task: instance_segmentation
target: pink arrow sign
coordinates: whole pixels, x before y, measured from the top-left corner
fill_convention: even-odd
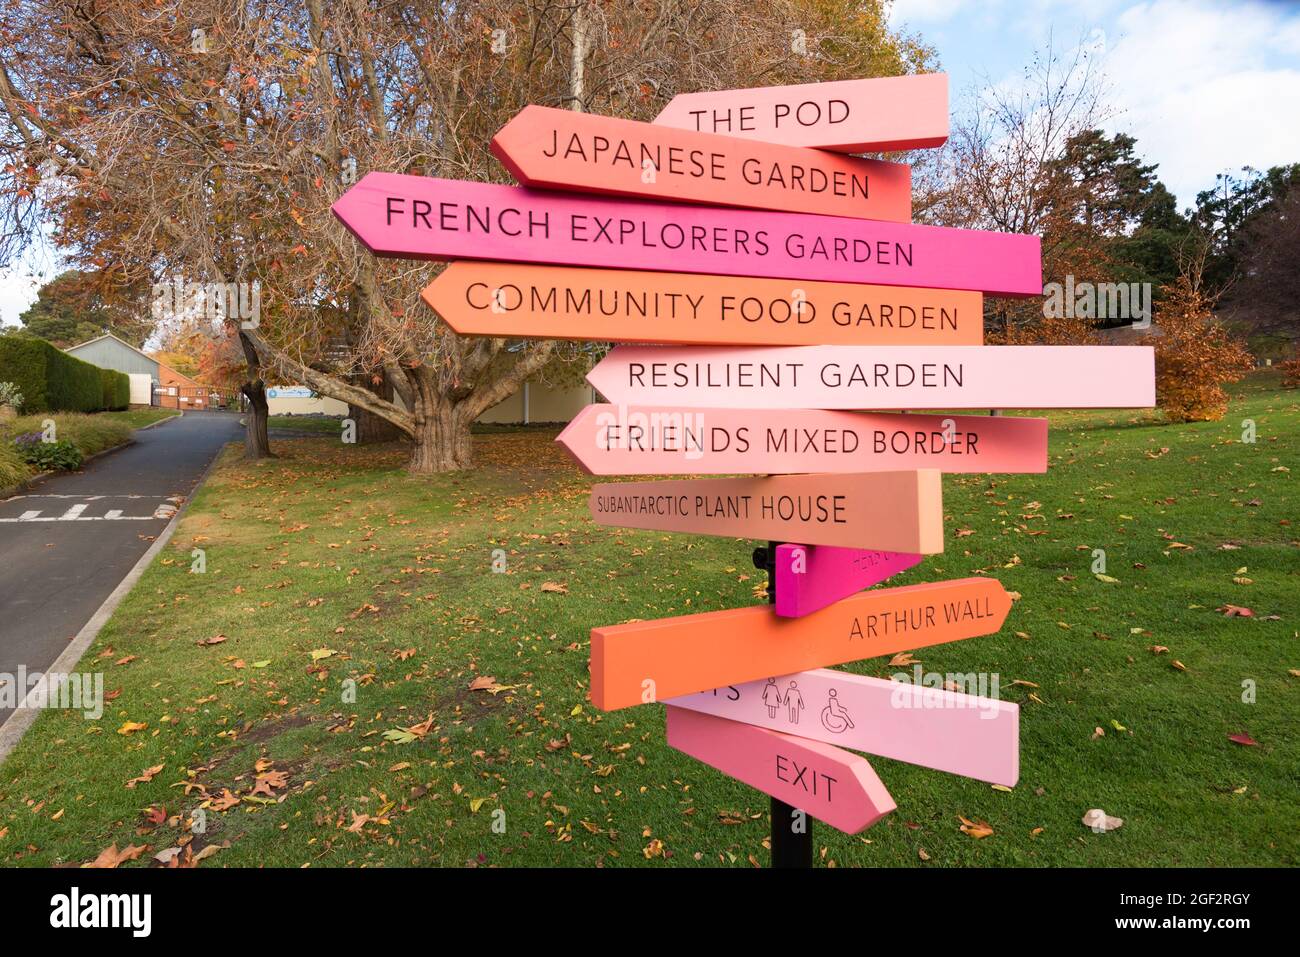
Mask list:
[[[780,544],[776,550],[776,613],[783,617],[801,617],[821,609],[916,565],[922,560],[921,554],[798,544]]]
[[[818,669],[720,688],[666,701],[667,706],[684,708],[780,732],[1009,787],[1016,785],[1019,773],[1018,705],[997,699],[827,669]]]
[[[429,177],[371,172],[334,203],[332,212],[376,255],[416,259],[472,259],[848,282],[979,291],[1002,296],[1042,295],[1040,240],[1034,236],[880,222],[839,217],[620,200]]]
[[[654,124],[802,147],[812,147],[851,153],[904,150],[941,146],[949,136],[948,77],[938,73],[746,89],[678,94],[655,119]]]
[[[866,759],[835,747],[669,705],[666,709],[666,732],[668,745],[809,815],[849,834],[859,833],[897,807]]]
[[[1153,348],[1146,346],[820,346],[753,348],[721,347],[668,347],[618,345],[587,374],[588,383],[614,403],[762,409],[789,408],[851,409],[1020,408],[1135,408],[1155,405]]]
[[[750,410],[659,406],[588,405],[556,438],[587,472],[598,475],[672,475],[830,473],[933,469],[948,473],[1043,473],[1047,464],[1047,420],[1039,418],[844,412],[802,409],[773,409],[757,414]]]
[[[912,221],[910,167],[900,164],[670,128],[629,120],[534,105],[523,108],[491,141],[492,152],[522,185],[686,202],[839,215],[906,223]]]

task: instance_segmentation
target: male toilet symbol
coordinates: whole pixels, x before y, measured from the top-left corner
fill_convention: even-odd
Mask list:
[[[839,701],[836,689],[832,688],[828,692],[828,704],[821,710],[821,723],[829,732],[840,733],[855,726],[847,711]]]
[[[805,708],[802,696],[798,689],[796,681],[791,680],[785,695],[784,700],[787,706],[790,723],[797,724],[799,720],[799,712]]]

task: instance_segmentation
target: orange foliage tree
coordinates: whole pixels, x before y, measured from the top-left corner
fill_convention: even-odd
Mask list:
[[[1138,343],[1155,347],[1157,404],[1171,421],[1181,422],[1218,420],[1226,413],[1228,398],[1222,384],[1238,381],[1252,368],[1252,359],[1244,344],[1215,319],[1212,313],[1213,300],[1204,293],[1196,279],[1184,273],[1174,284],[1162,287],[1163,296],[1156,314],[1156,324],[1160,334],[1144,336]]]

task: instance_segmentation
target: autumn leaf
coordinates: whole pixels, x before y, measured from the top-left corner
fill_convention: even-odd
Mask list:
[[[122,863],[138,859],[146,850],[145,846],[128,845],[119,852],[115,843],[108,848],[104,850],[96,857],[94,861],[83,864],[82,868],[115,869]]]
[[[566,585],[557,582],[547,581],[541,587],[541,591],[545,592],[563,594],[568,594],[568,589]]]
[[[165,764],[160,764],[155,766],[148,768],[141,772],[141,775],[126,782],[125,787],[132,790],[139,783],[149,783],[165,766]]]
[[[1114,830],[1124,825],[1123,819],[1107,815],[1102,809],[1095,808],[1087,811],[1082,818],[1083,825],[1088,827],[1095,832],[1102,833]]]
[[[906,666],[920,663],[919,660],[913,657],[910,652],[900,652],[892,657],[888,664],[891,666]]]
[[[124,736],[129,735],[135,732],[144,730],[148,727],[147,723],[141,722],[135,722],[127,721],[118,729],[117,733]]]
[[[208,803],[210,808],[215,811],[223,812],[232,808],[240,803],[240,799],[236,796],[226,787],[220,797],[210,799]]]
[[[976,839],[981,839],[994,834],[993,828],[986,822],[978,820],[974,821],[958,816],[961,822],[960,831]]]
[[[1258,746],[1258,742],[1253,739],[1249,734],[1243,733],[1238,734],[1233,734],[1228,736],[1228,740],[1243,746]]]
[[[313,663],[333,656],[336,652],[335,650],[326,648],[322,648],[311,651],[311,659]]]
[[[226,636],[220,634],[212,637],[199,640],[196,644],[201,647],[206,646],[211,646],[223,643],[228,640]]]

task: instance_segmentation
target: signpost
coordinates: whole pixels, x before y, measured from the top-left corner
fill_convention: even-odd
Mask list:
[[[490,149],[521,185],[662,200],[855,217],[905,223],[911,222],[911,174],[907,165],[667,127],[531,104],[515,116],[493,139]]]
[[[423,300],[458,334],[677,344],[791,345],[835,344],[878,345],[979,345],[983,338],[983,297],[979,292],[783,279],[749,279],[739,284],[734,277],[696,274],[528,265],[518,263],[458,261],[450,264],[422,293]]]
[[[654,124],[795,146],[817,148],[853,153],[907,150],[944,145],[949,135],[948,78],[944,73],[915,75],[721,91],[678,94],[657,116]]]
[[[666,709],[667,744],[846,833],[856,834],[896,808],[893,800],[866,759],[825,744],[670,705]]]
[[[753,478],[682,480],[594,485],[588,502],[592,520],[603,525],[730,537],[794,540],[813,544],[876,548],[932,554],[943,550],[941,474],[933,470],[850,474],[813,474]]]
[[[1003,296],[1042,295],[1040,240],[1034,236],[883,222],[840,217],[665,203],[650,203],[421,176],[370,172],[332,205],[333,212],[373,254],[413,259],[484,259],[521,262],[970,290]]]
[[[999,630],[1011,606],[1011,598],[995,579],[971,578],[862,592],[802,618],[780,618],[764,605],[596,628],[591,631],[591,700],[598,709],[609,711],[782,674],[834,665],[989,634]]]
[[[373,254],[411,259],[456,260],[422,295],[455,331],[468,335],[625,342],[592,369],[589,382],[615,404],[591,406],[558,439],[589,472],[605,475],[762,475],[596,485],[588,502],[593,519],[604,525],[769,540],[763,555],[771,604],[594,628],[591,632],[590,698],[603,711],[666,701],[667,743],[772,796],[772,864],[810,867],[813,842],[800,810],[854,834],[895,807],[868,763],[839,745],[1011,787],[1018,778],[1018,709],[973,683],[978,694],[823,670],[832,666],[997,632],[1010,612],[1011,596],[992,578],[973,578],[863,591],[943,548],[940,473],[1044,472],[1048,440],[1045,420],[954,415],[952,409],[1149,407],[1154,403],[1154,352],[1148,347],[983,347],[983,296],[1026,297],[1043,293],[1038,237],[910,224],[908,168],[839,154],[939,146],[948,136],[947,77],[936,74],[678,96],[651,125],[530,106],[497,134],[492,149],[520,181],[569,193],[372,171],[339,199],[332,210]],[[944,410],[935,415],[893,414],[914,409]]]
[[[918,564],[924,558],[921,554],[825,546],[782,544],[775,549],[774,583],[776,592],[775,609],[777,615],[784,617],[801,617],[821,609]]]
[[[804,408],[841,409],[1137,408],[1154,405],[1154,350],[1148,346],[981,346],[921,347],[899,346],[814,346],[765,348],[701,347],[690,349],[619,345],[593,368],[586,380],[611,402],[631,404],[762,409]]]
[[[685,708],[746,724],[1009,787],[1016,785],[1019,774],[1019,710],[1017,704],[954,691],[821,668],[727,686],[666,701],[669,707]]]
[[[556,438],[588,473],[599,475],[662,475],[834,473],[929,469],[947,473],[1042,473],[1047,466],[1047,420],[1038,418],[845,412],[810,409],[774,409],[759,413],[744,409],[595,404],[587,406]]]

